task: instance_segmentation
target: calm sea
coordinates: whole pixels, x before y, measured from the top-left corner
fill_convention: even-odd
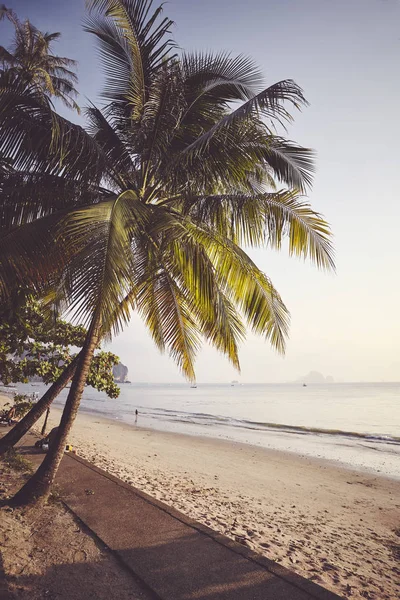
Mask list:
[[[119,398],[113,400],[89,387],[85,389],[81,410],[131,424],[166,431],[221,438],[333,460],[359,468],[400,478],[400,383],[364,383],[326,385],[272,384],[240,384],[230,385],[198,384],[196,389],[184,384],[123,384]],[[41,393],[45,388],[42,384],[19,385],[20,391]],[[67,393],[66,389],[56,404],[61,404]],[[136,424],[135,409],[140,413]]]

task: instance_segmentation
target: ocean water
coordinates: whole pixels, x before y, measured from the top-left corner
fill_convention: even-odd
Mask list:
[[[400,383],[336,383],[328,385],[270,384],[198,384],[195,389],[185,384],[123,384],[119,399],[112,399],[88,386],[85,390],[81,410],[137,426],[167,431],[225,439],[331,460],[360,469],[400,478]],[[42,393],[46,387],[41,384],[18,385],[21,391]],[[69,390],[65,390],[56,403],[61,405]],[[136,408],[139,413],[137,421],[135,415]]]

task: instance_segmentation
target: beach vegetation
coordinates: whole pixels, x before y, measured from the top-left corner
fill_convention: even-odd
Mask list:
[[[27,383],[33,378],[39,378],[50,386],[39,401],[33,401],[31,396],[25,394],[14,396],[14,404],[18,421],[8,433],[0,439],[0,455],[5,453],[18,442],[37,421],[71,379],[77,362],[77,352],[71,348],[82,348],[86,334],[85,328],[80,325],[74,325],[57,317],[55,313],[24,290],[18,289],[10,303],[5,305],[0,314],[0,379],[3,384],[16,383]],[[97,350],[94,356],[85,383],[100,391],[104,391],[110,398],[118,397],[120,390],[114,379],[113,366],[119,363],[119,358],[114,353]],[[26,397],[24,403],[20,396]]]
[[[12,448],[7,451],[2,458],[5,465],[10,468],[16,471],[19,471],[30,474],[33,473],[33,467],[31,462],[22,454],[18,452]]]

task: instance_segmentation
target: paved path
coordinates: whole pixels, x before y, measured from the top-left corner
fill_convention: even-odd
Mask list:
[[[65,504],[119,559],[152,593],[154,600],[341,600],[338,596],[268,559],[192,520],[175,510],[74,455],[64,455],[57,478]],[[44,454],[33,454],[31,448],[36,438],[29,434],[24,440],[21,449],[35,464],[39,464]]]

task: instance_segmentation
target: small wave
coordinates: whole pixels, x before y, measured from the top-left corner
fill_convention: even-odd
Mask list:
[[[307,435],[307,434],[336,436],[352,438],[360,440],[396,444],[400,444],[400,437],[350,431],[335,429],[331,429],[303,426],[297,426],[284,424],[247,421],[243,420],[242,423],[245,428],[261,430],[276,430],[288,433]]]

